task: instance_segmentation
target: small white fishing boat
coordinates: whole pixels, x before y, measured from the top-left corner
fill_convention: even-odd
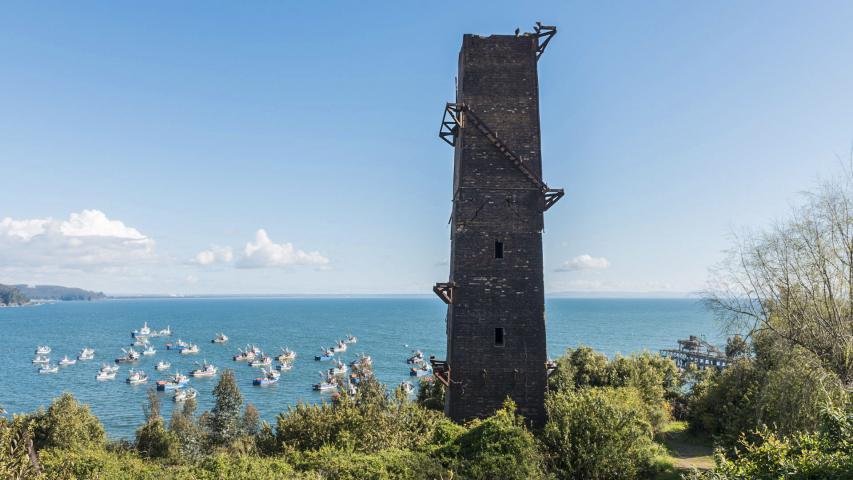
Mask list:
[[[155,370],[159,371],[168,370],[171,366],[170,362],[164,361],[159,361],[155,366]]]
[[[320,355],[315,356],[315,361],[329,361],[335,358],[335,352],[331,349],[330,349],[325,348],[321,349],[323,353]]]
[[[116,376],[117,372],[111,371],[100,371],[96,376],[96,380],[101,381],[105,381],[114,380]]]
[[[408,395],[412,393],[413,392],[415,387],[412,383],[408,381],[405,381],[400,383],[400,387],[404,393]]]
[[[339,375],[344,375],[348,371],[348,367],[341,361],[337,359],[335,366],[329,369],[329,374],[334,376]]]
[[[140,353],[131,348],[129,350],[121,349],[126,354],[123,356],[115,359],[115,363],[119,364],[122,363],[132,363],[138,361],[140,357]]]
[[[337,390],[338,386],[338,381],[336,377],[329,375],[324,375],[324,381],[313,385],[313,390],[324,392],[324,391]]]
[[[161,391],[178,389],[182,388],[189,382],[189,378],[185,375],[183,375],[176,371],[174,375],[165,380],[160,380],[156,382],[156,388]]]
[[[255,378],[253,381],[253,385],[264,386],[276,383],[279,381],[280,376],[279,372],[275,371],[271,369],[264,369],[260,371],[264,374],[262,377]]]
[[[50,360],[50,358],[44,355],[37,355],[32,361],[33,364],[49,364]]]
[[[197,344],[188,344],[185,348],[180,350],[181,355],[198,354],[200,350]]]
[[[345,340],[343,341],[348,344],[353,344],[357,343],[358,340],[357,337],[353,336],[354,335],[349,334]]]
[[[428,363],[424,363],[417,367],[412,367],[410,370],[410,376],[421,377],[428,376],[432,374],[432,367]]]
[[[139,370],[129,369],[129,375],[125,381],[129,384],[139,384],[147,382],[148,378],[147,374],[143,370]]]
[[[132,337],[137,338],[146,337],[150,336],[151,332],[150,328],[145,321],[143,327],[137,330],[134,330],[131,335]]]
[[[346,351],[348,347],[346,343],[340,339],[336,345],[336,346],[332,347],[331,349],[332,351],[337,353],[344,352]]]
[[[219,333],[215,338],[211,340],[211,343],[218,344],[222,344],[226,343],[229,339],[224,333]]]
[[[172,332],[170,326],[168,326],[164,329],[162,329],[158,332],[158,336],[163,337],[167,337],[172,335]]]
[[[152,346],[149,344],[145,350],[143,350],[142,355],[148,356],[157,354],[156,353],[156,349]]]
[[[188,343],[183,341],[179,338],[176,342],[172,343],[166,343],[165,345],[167,350],[182,350],[188,347],[189,345]]]
[[[413,352],[413,355],[408,358],[407,361],[408,364],[418,364],[423,363],[424,359],[424,355],[422,351],[418,350],[417,350]]]
[[[51,374],[56,373],[60,370],[59,369],[58,365],[56,365],[46,364],[39,368],[38,373],[43,374]]]
[[[38,346],[34,353],[37,355],[46,355],[50,353],[51,353],[51,348],[48,346]]]
[[[86,361],[94,359],[95,350],[93,349],[84,347],[79,354],[77,358],[77,359],[82,361]]]
[[[196,398],[197,394],[196,390],[192,388],[185,389],[177,390],[172,398],[176,402],[183,402],[187,400]]]
[[[145,347],[150,344],[149,343],[147,338],[139,338],[141,339],[136,339],[130,343],[130,346],[135,347]]]
[[[296,353],[288,348],[286,347],[281,348],[282,353],[275,358],[281,362],[290,362],[294,361],[296,357]]]
[[[276,367],[277,370],[282,372],[291,370],[293,366],[291,362],[285,362],[278,364]]]
[[[77,359],[69,359],[67,355],[66,356],[65,356],[58,362],[60,366],[68,366],[76,364]]]
[[[243,349],[238,349],[238,354],[233,357],[233,361],[250,361],[254,359],[256,355],[253,349],[241,350]]]
[[[205,361],[204,361],[200,368],[194,370],[189,374],[195,377],[211,377],[215,376],[218,370],[215,366]]]
[[[351,362],[350,361],[350,366],[354,368],[369,368],[372,364],[372,358],[369,356],[362,353],[362,354],[358,355],[360,356]]]
[[[100,367],[99,371],[113,372],[117,372],[118,371],[120,367],[117,365],[111,365],[103,363],[102,363]]]
[[[249,362],[249,366],[254,367],[266,367],[272,365],[272,357],[267,355],[263,355],[259,358],[255,358]]]

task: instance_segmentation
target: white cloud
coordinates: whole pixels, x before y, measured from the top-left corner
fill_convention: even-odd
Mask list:
[[[256,231],[254,243],[248,242],[236,261],[236,267],[243,268],[284,267],[298,265],[311,265],[323,267],[329,264],[329,259],[323,256],[318,251],[307,252],[295,249],[292,243],[285,243],[277,244],[272,241],[264,229],[260,229]]]
[[[70,215],[68,220],[58,220],[51,218],[16,220],[8,217],[0,220],[0,263],[5,267],[30,267],[57,269],[95,270],[113,269],[154,260],[154,241],[133,228],[118,220],[111,220],[100,210],[85,210]]]
[[[188,263],[204,266],[208,266],[218,263],[230,263],[233,259],[234,256],[231,247],[212,246],[210,249],[199,252]]]
[[[565,262],[555,270],[560,272],[586,270],[599,270],[608,268],[610,266],[610,262],[605,257],[594,257],[588,254],[584,254],[575,257],[570,260]]]

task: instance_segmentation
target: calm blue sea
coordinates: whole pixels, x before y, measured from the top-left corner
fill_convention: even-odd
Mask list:
[[[112,437],[130,437],[142,420],[147,385],[129,386],[124,381],[128,367],[123,364],[115,382],[97,382],[94,378],[101,362],[111,363],[131,341],[130,332],[146,322],[155,329],[171,326],[174,337],[152,339],[159,352],[154,357],[144,357],[138,366],[150,374],[149,386],[162,376],[152,368],[159,359],[166,359],[183,373],[195,368],[194,362],[206,359],[218,367],[234,369],[245,400],[254,404],[266,420],[273,421],[277,413],[298,401],[317,402],[329,395],[313,392],[310,386],[318,380],[320,369],[329,365],[312,360],[319,349],[352,332],[360,340],[343,355],[347,362],[363,351],[373,357],[376,375],[389,386],[410,379],[405,361],[413,348],[445,358],[445,307],[433,298],[199,298],[193,299],[145,299],[55,303],[33,307],[0,309],[0,404],[10,413],[27,412],[48,404],[52,398],[67,390],[92,407]],[[609,355],[671,347],[676,339],[692,334],[704,335],[711,341],[720,342],[719,328],[709,313],[694,299],[549,299],[546,306],[549,356],[557,357],[566,349],[583,343]],[[278,353],[280,346],[288,346],[299,354],[293,370],[283,374],[280,383],[269,387],[251,386],[258,369],[230,360],[239,347],[254,343],[269,353]],[[96,360],[62,368],[58,374],[40,376],[31,362],[36,345],[50,344],[54,363],[66,355],[74,358],[83,346],[96,348]],[[191,379],[191,385],[199,391],[199,410],[211,408],[214,379]],[[163,344],[180,338],[200,345],[200,355],[186,356],[164,349]],[[231,338],[226,345],[215,345],[209,341],[221,330]],[[171,394],[163,394],[164,415],[168,418],[172,407]]]

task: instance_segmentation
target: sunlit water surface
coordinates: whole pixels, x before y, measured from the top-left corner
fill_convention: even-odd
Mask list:
[[[391,386],[410,379],[405,361],[413,348],[445,358],[445,307],[435,298],[206,298],[202,299],[145,299],[55,303],[33,307],[0,309],[0,404],[10,413],[27,412],[49,404],[50,400],[67,390],[89,405],[112,437],[130,437],[141,422],[147,387],[166,374],[154,371],[154,364],[163,358],[172,363],[172,369],[187,373],[205,358],[220,368],[233,368],[246,401],[254,404],[266,420],[273,421],[276,414],[299,401],[317,402],[330,396],[312,391],[311,385],[319,380],[319,371],[329,365],[313,361],[319,349],[352,332],[359,339],[342,357],[348,362],[362,352],[372,355],[377,378]],[[671,347],[677,339],[692,334],[706,335],[709,340],[720,342],[718,327],[708,312],[694,299],[548,299],[546,308],[549,357],[556,357],[567,348],[583,343],[609,355]],[[132,386],[125,383],[128,367],[123,364],[115,381],[98,382],[94,379],[101,362],[111,363],[131,341],[130,332],[146,322],[156,329],[172,326],[173,337],[152,339],[158,354],[144,358],[137,366],[151,375],[148,385]],[[253,343],[270,353],[278,353],[280,347],[288,346],[299,354],[293,369],[283,374],[280,383],[267,387],[254,387],[251,382],[259,370],[231,360],[238,348]],[[51,345],[53,363],[67,355],[74,358],[83,346],[96,348],[96,360],[62,368],[58,374],[39,375],[31,361],[36,345]],[[190,384],[199,391],[199,410],[211,408],[214,379],[192,379]],[[187,356],[165,349],[162,344],[179,339],[199,344],[201,353]],[[231,338],[224,346],[209,342],[220,330]],[[163,393],[164,415],[169,418],[173,404],[170,393]]]

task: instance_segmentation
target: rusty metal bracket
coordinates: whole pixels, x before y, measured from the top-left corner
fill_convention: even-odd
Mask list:
[[[452,282],[447,282],[443,283],[436,283],[433,287],[433,291],[444,303],[449,305],[453,303],[454,292],[456,285]]]
[[[440,138],[451,146],[455,146],[457,137],[459,132],[459,128],[463,127],[462,105],[448,102],[445,108],[439,133],[439,138]]]
[[[450,367],[447,361],[443,360],[437,360],[433,355],[428,358],[433,369],[433,376],[443,383],[445,387],[449,387],[451,381],[450,374]]]
[[[535,35],[540,41],[537,46],[536,55],[537,61],[544,52],[548,44],[557,32],[557,26],[546,26],[541,24],[541,22],[536,22],[534,29]]]
[[[549,189],[544,193],[545,197],[545,205],[543,211],[546,211],[565,195],[564,189]]]

